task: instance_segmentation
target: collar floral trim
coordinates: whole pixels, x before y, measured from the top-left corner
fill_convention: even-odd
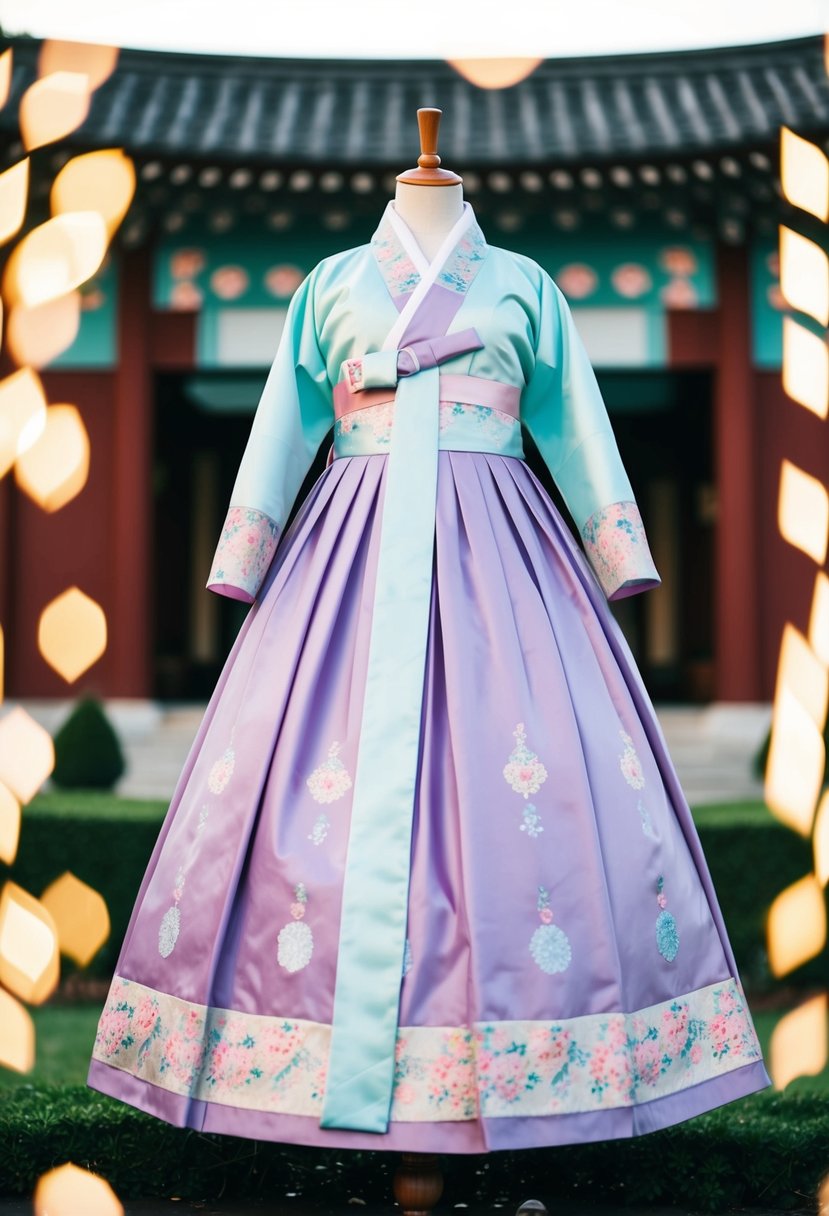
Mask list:
[[[422,273],[402,242],[389,213],[393,204],[390,200],[370,243],[371,249],[390,294],[394,299],[411,294],[419,284]],[[448,290],[463,294],[467,291],[486,255],[487,245],[483,232],[474,216],[436,274],[434,282]]]

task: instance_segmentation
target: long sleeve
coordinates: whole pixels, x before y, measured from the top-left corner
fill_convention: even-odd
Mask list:
[[[290,302],[281,339],[259,401],[231,495],[230,503],[206,586],[210,591],[247,602],[253,602],[262,584],[300,486],[334,418],[331,387],[316,335],[313,300],[317,268],[300,285]]]
[[[534,370],[521,398],[521,416],[548,467],[583,540],[587,558],[607,598],[614,600],[658,586],[661,581],[652,559],[639,512],[590,360],[577,330],[567,301],[554,281],[543,270]]]

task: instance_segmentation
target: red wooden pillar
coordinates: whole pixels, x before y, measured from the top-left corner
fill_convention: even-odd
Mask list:
[[[153,409],[149,335],[152,249],[146,246],[136,250],[122,251],[119,258],[118,357],[115,379],[112,466],[111,587],[108,642],[111,658],[111,696],[148,697],[152,691],[151,666],[152,637],[150,612],[152,501],[152,423]]]
[[[761,678],[757,556],[758,544],[757,477],[758,413],[752,390],[748,247],[719,244],[717,252],[717,269],[719,293],[718,356],[714,410],[715,471],[718,507],[716,549],[715,635],[717,700],[750,701],[761,699]]]

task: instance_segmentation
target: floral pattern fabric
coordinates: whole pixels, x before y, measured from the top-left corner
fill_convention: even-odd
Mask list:
[[[221,592],[223,588],[232,588],[241,593],[238,597],[253,602],[261,586],[277,546],[281,529],[274,520],[259,510],[233,505],[228,511],[219,540],[207,584],[208,589]]]
[[[622,590],[628,583],[660,582],[648,545],[640,513],[635,501],[613,503],[596,511],[587,521],[581,531],[587,556],[607,598]]]
[[[439,406],[439,434],[445,437],[460,425],[470,440],[477,439],[492,445],[496,450],[503,445],[510,446],[520,435],[520,422],[506,412],[493,407],[461,402],[442,401]],[[373,441],[382,448],[388,448],[390,444],[394,414],[394,399],[348,412],[337,420],[334,430],[335,440],[361,430],[368,431]]]
[[[451,1121],[501,1117],[543,1116],[628,1106],[665,1096],[761,1059],[759,1044],[735,979],[731,978],[631,1013],[609,1012],[553,1021],[480,1022],[470,1027],[400,1027],[397,1036],[392,1121]],[[321,1023],[205,1007],[116,976],[99,1022],[93,1054],[96,1059],[174,1093],[248,1109],[318,1117],[322,1109],[331,1027]]]

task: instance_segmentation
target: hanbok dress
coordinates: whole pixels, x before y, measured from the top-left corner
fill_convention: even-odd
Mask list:
[[[468,203],[435,259],[427,260],[390,201],[370,242],[322,260],[296,291],[253,421],[207,586],[251,604],[200,724],[141,885],[96,1037],[88,1084],[176,1125],[279,1142],[463,1153],[629,1137],[676,1123],[770,1085],[704,854],[643,680],[608,602],[659,585],[634,497],[589,359],[561,290],[533,259],[488,244]],[[533,438],[584,543],[582,548],[524,457],[522,425]],[[299,488],[333,426],[328,462],[286,528]]]

